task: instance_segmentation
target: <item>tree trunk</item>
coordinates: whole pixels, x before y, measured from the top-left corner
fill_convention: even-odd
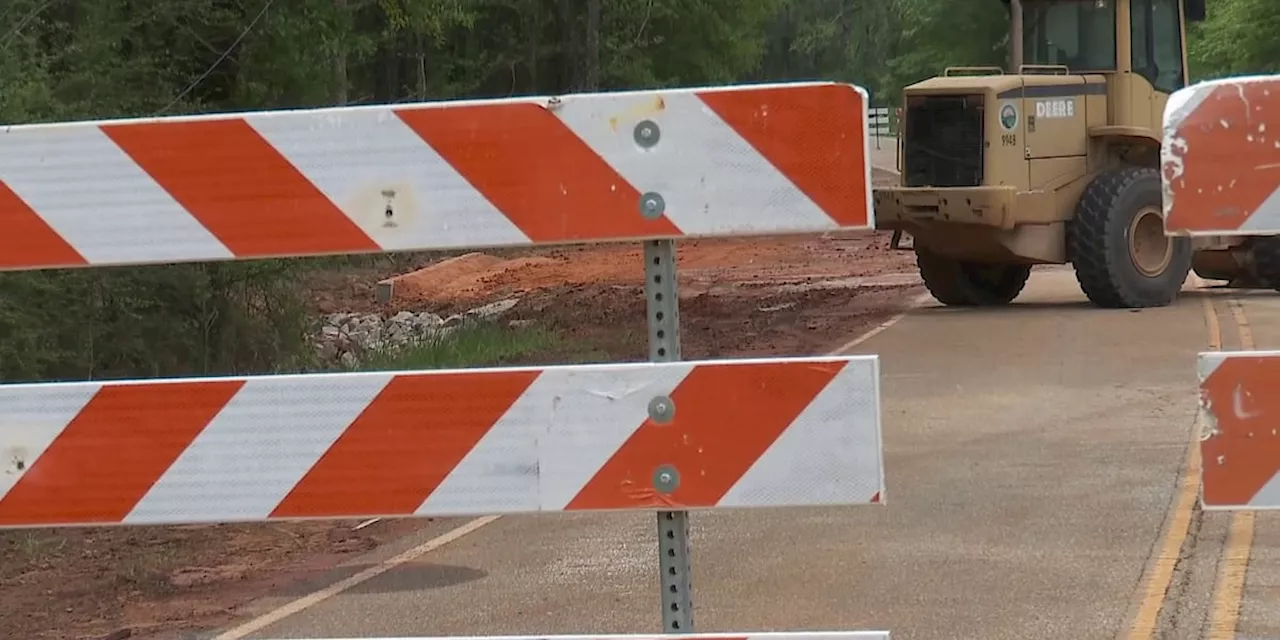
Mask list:
[[[539,65],[540,38],[542,27],[542,4],[535,3],[524,14],[526,18],[525,27],[526,64],[528,71],[528,85],[525,90],[530,93],[540,93],[542,89],[539,84]]]
[[[585,43],[586,54],[584,64],[583,83],[583,89],[590,91],[598,90],[600,82],[600,50],[601,0],[587,0],[587,5]]]
[[[427,52],[429,44],[425,36],[419,34],[415,37],[417,50],[415,57],[416,86],[414,98],[419,101],[426,101],[429,93],[428,86],[427,57]]]
[[[349,101],[349,82],[347,66],[347,55],[345,40],[339,39],[331,56],[331,60],[333,79],[333,102],[338,105],[346,105]],[[345,33],[348,15],[348,0],[333,0],[335,13]]]
[[[559,30],[561,69],[560,92],[573,92],[579,88],[581,76],[579,69],[581,68],[578,62],[577,32],[576,28],[574,0],[559,0]]]

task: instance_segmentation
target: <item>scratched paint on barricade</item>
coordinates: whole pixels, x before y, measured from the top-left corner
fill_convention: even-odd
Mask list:
[[[1202,409],[1205,413],[1206,432],[1202,438],[1203,474],[1203,504],[1206,509],[1223,508],[1280,509],[1280,402],[1280,351],[1243,351],[1239,352],[1209,352],[1200,354],[1199,362]]]
[[[1280,233],[1280,76],[1254,76],[1217,80],[1187,87],[1173,94],[1165,107],[1162,152],[1162,172],[1167,231],[1182,235],[1247,234],[1254,235]]]

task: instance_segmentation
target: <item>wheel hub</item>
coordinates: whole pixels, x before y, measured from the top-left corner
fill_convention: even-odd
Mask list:
[[[1129,254],[1132,262],[1137,270],[1147,277],[1155,277],[1164,272],[1172,260],[1174,242],[1164,232],[1163,220],[1159,207],[1147,206],[1136,213],[1129,226]]]

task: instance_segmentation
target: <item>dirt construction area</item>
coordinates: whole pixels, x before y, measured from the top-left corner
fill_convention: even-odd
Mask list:
[[[914,274],[912,253],[889,251],[887,234],[848,234],[831,236],[689,241],[677,251],[684,357],[693,358],[818,352],[838,346],[839,341],[902,310],[902,302],[923,290]],[[450,314],[495,299],[519,299],[512,313],[516,321],[536,322],[556,329],[568,349],[588,345],[599,352],[599,360],[637,360],[646,357],[642,261],[640,248],[624,245],[547,250],[505,259],[473,252],[396,280],[392,311],[434,309]],[[541,358],[543,363],[567,360],[570,354]]]
[[[186,633],[223,626],[246,604],[320,575],[348,559],[432,525],[430,521],[384,520],[197,526],[18,530],[0,534],[0,638],[185,638]],[[922,292],[911,252],[889,250],[887,233],[847,234],[682,242],[678,255],[682,337],[685,358],[818,354],[828,352],[907,308]],[[341,278],[317,296],[318,313],[428,311],[445,315],[497,300],[519,301],[500,321],[513,326],[538,325],[558,336],[549,348],[519,357],[520,364],[637,360],[646,358],[641,249],[631,244],[462,254],[438,260],[422,269],[395,276],[394,296],[387,304],[376,303],[373,293],[378,277],[367,275]]]

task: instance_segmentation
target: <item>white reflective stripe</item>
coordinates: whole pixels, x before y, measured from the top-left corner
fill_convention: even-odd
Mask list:
[[[853,495],[869,501],[884,486],[881,455],[878,363],[873,355],[850,360],[719,502],[721,506],[749,506],[761,504],[847,504]]]
[[[668,395],[693,370],[693,364],[675,363],[658,368],[557,368],[544,371],[416,512],[470,514],[537,510],[561,511],[584,487],[648,417],[648,404],[655,395]]]
[[[392,111],[388,109],[358,109],[310,114],[259,114],[248,117],[246,121],[383,249],[392,251],[425,247],[442,248],[464,248],[487,245],[528,244],[530,239]],[[394,215],[385,216],[389,205]]]
[[[640,193],[656,192],[665,200],[665,216],[685,234],[729,234],[747,229],[753,232],[813,231],[839,228],[835,222],[743,138],[732,129],[693,92],[662,93],[665,109],[653,109],[655,94],[623,95],[611,99],[569,100],[556,112],[568,127],[602,157]],[[650,149],[642,149],[634,139],[634,127],[646,118],[659,125],[659,142]]]
[[[25,385],[0,385],[0,500],[28,472],[48,447],[74,418],[79,414],[102,386],[98,384],[68,385]]]
[[[1255,495],[1249,501],[1248,506],[1257,509],[1280,509],[1280,473],[1271,477]]]
[[[143,263],[232,258],[231,252],[96,126],[77,126],[0,129],[0,178],[53,229],[90,262]]]
[[[251,378],[198,436],[135,507],[125,521],[133,524],[157,521],[211,522],[265,519],[392,378],[389,374],[337,376],[287,376]]]
[[[543,459],[553,472],[542,476],[542,499],[545,510],[561,510],[573,499],[649,417],[649,404],[656,396],[669,396],[693,370],[694,365],[685,363],[663,363],[662,367],[645,367],[611,370],[560,370],[547,388],[558,401],[547,408],[555,412],[554,426],[540,446]]]
[[[1260,234],[1280,232],[1280,188],[1277,188],[1259,205],[1257,209],[1242,222],[1239,228],[1240,231],[1251,232]],[[1280,118],[1277,118],[1277,129],[1280,129]],[[1280,139],[1274,143],[1280,146]],[[1276,157],[1280,157],[1279,150]]]
[[[1203,352],[1198,355],[1197,364],[1197,371],[1199,379],[1203,383],[1226,360],[1228,354],[1220,352]]]

